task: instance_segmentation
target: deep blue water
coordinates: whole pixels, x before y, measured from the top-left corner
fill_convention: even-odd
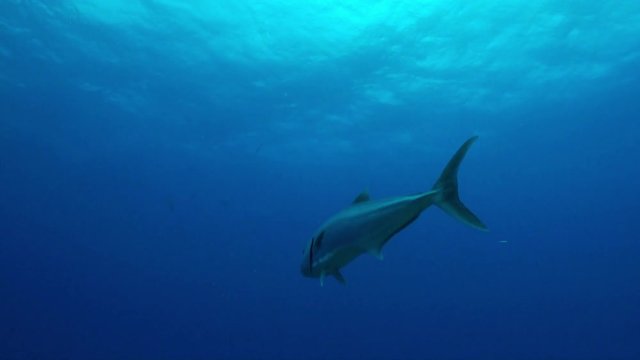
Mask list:
[[[640,359],[640,141],[640,3],[629,1],[584,2],[572,5],[550,2],[492,1],[470,6],[466,1],[366,2],[318,1],[216,2],[138,1],[0,1],[0,359]],[[480,136],[460,169],[461,199],[491,228],[487,234],[467,227],[433,207],[386,245],[383,262],[365,254],[343,269],[347,287],[327,278],[324,286],[299,274],[301,251],[319,225],[366,188],[374,198],[427,191],[456,148],[471,135]]]

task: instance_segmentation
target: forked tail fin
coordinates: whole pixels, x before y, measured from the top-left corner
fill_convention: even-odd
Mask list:
[[[435,204],[448,214],[461,221],[475,228],[482,230],[487,231],[488,229],[477,216],[470,211],[459,199],[457,174],[459,166],[466,154],[468,150],[478,137],[474,136],[465,142],[452,157],[442,172],[439,178],[433,186],[432,191],[439,191],[435,198]]]

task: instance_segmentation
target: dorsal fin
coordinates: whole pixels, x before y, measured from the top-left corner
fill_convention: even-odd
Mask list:
[[[367,190],[366,192],[366,190],[362,192],[353,200],[352,204],[356,204],[368,201],[370,200],[370,197]]]

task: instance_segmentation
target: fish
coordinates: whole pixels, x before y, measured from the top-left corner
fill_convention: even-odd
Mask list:
[[[347,284],[341,269],[361,255],[368,253],[379,259],[383,259],[383,247],[397,234],[415,221],[430,205],[435,205],[448,214],[465,224],[479,230],[488,231],[487,226],[463,204],[459,197],[458,186],[458,169],[468,150],[479,136],[473,136],[463,143],[446,165],[438,179],[429,191],[411,195],[394,197],[375,200],[370,197],[367,191],[360,192],[350,205],[329,218],[313,235],[304,248],[300,269],[303,277],[318,278],[323,286],[325,277],[332,276],[341,284]]]

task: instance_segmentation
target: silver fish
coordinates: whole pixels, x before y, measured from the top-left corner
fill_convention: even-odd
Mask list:
[[[437,206],[455,218],[472,227],[486,231],[487,228],[480,219],[469,210],[459,199],[457,175],[459,166],[471,145],[476,141],[477,135],[467,140],[453,156],[430,191],[418,194],[377,200],[371,200],[367,192],[360,193],[351,205],[328,219],[316,232],[304,250],[300,270],[305,277],[320,278],[322,284],[326,275],[334,276],[340,283],[345,284],[345,279],[340,270],[346,265],[362,254],[369,253],[382,260],[382,248],[393,236],[416,220],[423,211],[432,205]]]

